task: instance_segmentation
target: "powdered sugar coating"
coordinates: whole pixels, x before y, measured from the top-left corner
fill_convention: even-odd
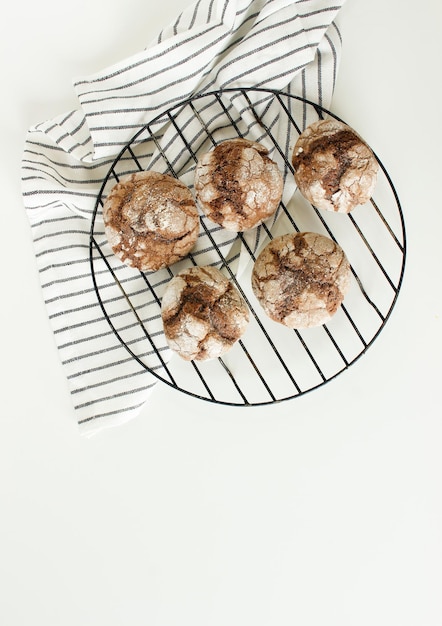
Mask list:
[[[229,231],[241,232],[255,227],[274,214],[281,200],[283,187],[282,176],[275,162],[269,158],[267,148],[259,143],[240,138],[222,142],[213,149],[200,157],[195,172],[195,189],[197,201],[208,218]]]
[[[113,251],[125,264],[143,271],[154,271],[170,265],[181,259],[188,254],[195,244],[199,233],[199,217],[194,198],[188,188],[180,181],[172,176],[153,171],[143,171],[131,175],[117,183],[112,189],[103,205],[103,216],[106,236]]]
[[[331,239],[317,233],[305,232],[285,234],[272,240],[259,255],[254,265],[252,273],[252,286],[254,294],[268,316],[275,321],[291,328],[306,328],[321,325],[329,321],[339,308],[350,285],[350,265],[341,247]]]
[[[165,336],[169,347],[186,361],[194,360],[203,361],[220,357],[228,351],[246,330],[249,320],[249,310],[244,300],[234,285],[216,268],[210,266],[204,267],[198,266],[183,270],[169,281],[162,299],[161,311]]]
[[[326,119],[315,122],[306,128],[297,140],[293,153],[292,161],[294,168],[294,177],[299,189],[309,202],[318,208],[336,212],[348,213],[357,206],[365,203],[371,198],[377,181],[378,163],[372,151],[356,132],[347,125],[335,119]]]

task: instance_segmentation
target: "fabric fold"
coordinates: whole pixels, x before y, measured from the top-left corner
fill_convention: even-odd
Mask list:
[[[27,134],[22,161],[22,187],[24,204],[30,223],[44,298],[59,352],[69,382],[76,417],[83,433],[93,433],[105,426],[118,424],[137,415],[146,402],[158,379],[138,362],[116,337],[105,318],[92,281],[89,254],[90,222],[101,185],[116,157],[139,129],[192,95],[233,87],[261,87],[288,91],[326,107],[330,105],[341,52],[341,38],[336,19],[344,1],[316,0],[198,0],[166,27],[148,48],[91,76],[75,79],[74,86],[81,107],[30,128]],[[288,154],[292,139],[289,128],[273,108],[271,98],[257,96],[253,103],[264,116],[283,151]],[[231,104],[245,134],[257,135],[256,119],[248,119],[240,97],[232,96]],[[177,151],[176,162],[184,181],[191,186],[193,166],[180,147]],[[157,146],[143,145],[143,163],[154,168],[163,168]],[[129,273],[117,264],[115,268],[135,293],[143,290],[143,278]],[[201,240],[197,253],[206,261],[211,255],[210,238]],[[247,234],[248,245],[255,249],[263,241],[259,231]],[[174,141],[174,130],[165,118],[162,142]],[[297,113],[304,127],[309,121],[309,110],[300,103]],[[232,242],[232,234],[217,233],[226,250]],[[125,311],[116,304],[114,314],[124,323]],[[191,133],[194,120],[183,120],[187,132]],[[284,188],[287,199],[294,191],[291,183]],[[103,293],[112,292],[104,275]],[[97,238],[105,237],[99,224]],[[132,341],[136,344],[140,339],[135,332]]]

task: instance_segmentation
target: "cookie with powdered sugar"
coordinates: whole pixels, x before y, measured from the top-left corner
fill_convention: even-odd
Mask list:
[[[357,206],[366,203],[372,196],[377,180],[379,165],[371,149],[354,130],[347,125],[335,119],[326,119],[312,123],[298,138],[293,151],[292,160],[295,180],[302,195],[315,207],[333,212],[348,213]]]
[[[249,309],[237,288],[217,268],[210,266],[198,266],[183,270],[170,280],[162,297],[161,312],[165,337],[170,348],[185,360],[207,361],[221,356],[231,349],[246,330],[249,320]]]
[[[252,288],[255,296],[267,315],[273,320],[290,328],[307,328],[322,325],[331,319],[339,308],[350,285],[350,265],[344,252],[340,246],[328,237],[311,232],[285,234],[272,240],[259,255],[254,264],[252,272]]]
[[[198,238],[200,225],[198,211],[192,193],[185,184],[170,175],[152,171],[141,171],[124,178],[112,188],[103,205],[103,217],[106,237],[114,253],[123,263],[143,271],[154,271],[169,266],[185,257],[194,246]]]
[[[196,167],[194,184],[197,201],[208,219],[230,231],[241,232],[254,228],[275,213],[281,200],[283,188],[283,178],[276,163],[268,155],[268,150],[264,145],[241,138],[224,141],[200,157]]]

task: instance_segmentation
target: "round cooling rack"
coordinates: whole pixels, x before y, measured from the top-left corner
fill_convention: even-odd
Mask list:
[[[345,215],[316,209],[301,196],[294,183],[291,155],[298,136],[306,126],[319,118],[331,117],[343,121],[330,111],[303,98],[275,90],[245,88],[224,90],[197,95],[168,108],[139,130],[114,161],[100,189],[92,217],[90,237],[90,264],[94,286],[101,309],[113,332],[132,358],[159,380],[185,393],[204,400],[223,404],[249,406],[269,404],[298,397],[325,384],[347,369],[371,346],[387,322],[397,300],[404,273],[406,253],[405,225],[399,199],[388,173],[376,155],[380,167],[376,188],[371,201]],[[276,216],[253,231],[242,233],[230,233],[201,217],[201,232],[195,249],[182,261],[158,272],[142,273],[121,263],[112,252],[105,237],[102,218],[102,206],[111,188],[123,177],[134,172],[149,169],[172,174],[193,189],[193,176],[198,157],[221,141],[239,136],[263,143],[284,174],[284,195]],[[253,295],[250,279],[254,261],[265,244],[275,236],[291,231],[313,231],[329,236],[343,248],[351,264],[352,284],[344,302],[329,323],[322,326],[303,330],[289,329],[268,319]],[[215,264],[237,287],[249,306],[251,323],[242,337],[223,358],[205,362],[185,361],[169,350],[163,332],[161,318],[161,301],[166,285],[185,266]]]

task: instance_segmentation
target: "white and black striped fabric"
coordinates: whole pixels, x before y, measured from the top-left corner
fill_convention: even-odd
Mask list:
[[[81,107],[29,129],[22,161],[22,184],[24,204],[30,221],[41,282],[48,313],[69,384],[75,411],[82,433],[91,434],[106,426],[119,424],[137,415],[158,380],[134,359],[120,343],[103,317],[91,277],[89,253],[90,224],[98,192],[113,160],[139,129],[166,110],[194,94],[235,87],[258,87],[285,90],[326,107],[330,105],[341,52],[341,38],[336,19],[345,0],[197,0],[145,50],[92,76],[76,80],[74,85]],[[291,148],[291,138],[268,100],[255,102],[286,152]],[[154,145],[144,156],[149,167],[159,167],[158,152]],[[200,240],[200,251],[210,256],[210,245]],[[172,130],[165,128],[161,141],[170,142]],[[183,170],[183,179],[191,184],[191,170]],[[229,234],[221,233],[222,245],[229,245]],[[260,234],[254,233],[250,245],[256,248]],[[182,122],[188,127],[194,120],[188,119]],[[184,155],[177,151],[177,162]],[[241,104],[232,100],[233,108]],[[294,193],[289,187],[284,193]]]

